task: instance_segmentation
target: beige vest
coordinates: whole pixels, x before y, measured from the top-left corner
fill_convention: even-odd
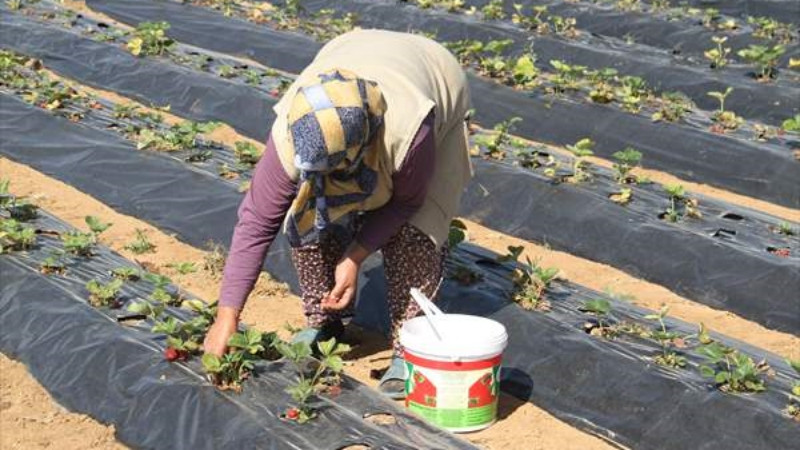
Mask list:
[[[288,143],[287,115],[294,93],[310,78],[322,72],[337,68],[349,70],[362,78],[376,82],[384,95],[387,105],[382,136],[384,152],[381,177],[391,193],[391,174],[399,169],[421,123],[433,108],[435,116],[436,156],[434,174],[429,184],[425,203],[409,222],[429,235],[438,246],[446,242],[450,221],[457,213],[462,193],[472,175],[465,119],[470,103],[466,76],[455,58],[442,45],[421,36],[380,30],[357,30],[339,36],[326,44],[274,108],[277,117],[272,129],[272,135],[280,156],[286,154],[280,149]],[[296,180],[298,175],[292,161],[281,156],[282,165],[291,179]],[[381,195],[365,206],[366,210],[377,209],[388,201],[388,197]]]

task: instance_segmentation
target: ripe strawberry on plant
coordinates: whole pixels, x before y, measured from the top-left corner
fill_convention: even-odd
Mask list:
[[[176,349],[172,347],[167,347],[164,353],[166,360],[172,362],[177,360],[181,358],[181,352],[180,352]]]

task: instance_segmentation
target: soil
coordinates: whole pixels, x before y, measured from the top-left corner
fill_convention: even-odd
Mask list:
[[[138,219],[120,214],[88,195],[70,186],[48,177],[26,166],[0,157],[0,173],[11,182],[10,190],[13,194],[27,198],[78,229],[85,230],[84,216],[92,215],[113,225],[101,235],[100,242],[126,257],[144,263],[150,270],[169,276],[182,288],[207,301],[217,298],[221,281],[204,270],[182,276],[166,265],[171,263],[193,261],[200,268],[207,252],[185,244]],[[2,405],[6,405],[6,398],[26,398],[31,404],[18,405],[26,417],[32,417],[24,433],[17,433],[16,427],[11,426],[12,433],[6,432],[6,414],[3,410],[3,446],[5,450],[6,435],[23,446],[36,448],[39,442],[61,442],[54,440],[50,441],[48,436],[73,437],[79,443],[73,447],[66,443],[58,448],[106,448],[95,446],[95,436],[106,432],[108,445],[113,445],[113,427],[103,425],[86,416],[61,411],[20,364],[3,358]],[[608,450],[615,448],[601,439],[574,428],[534,405],[502,394],[498,422],[487,430],[462,436],[486,449],[511,449]],[[262,331],[274,330],[284,337],[289,336],[285,326],[302,327],[304,322],[299,298],[289,293],[285,286],[263,274],[242,313],[242,322]],[[345,370],[347,374],[374,388],[378,382],[370,377],[370,371],[386,369],[391,355],[388,342],[383,336],[357,329],[349,329],[347,340],[358,344],[348,359]],[[134,238],[136,229],[145,230],[150,241],[156,245],[155,252],[136,256],[123,247]],[[74,423],[66,420],[47,423],[46,419],[59,414],[85,418],[79,423],[91,425],[91,432],[75,433]],[[6,361],[19,369],[14,371],[5,369]],[[36,397],[34,392],[42,392],[42,396]],[[16,408],[20,400],[11,403]]]

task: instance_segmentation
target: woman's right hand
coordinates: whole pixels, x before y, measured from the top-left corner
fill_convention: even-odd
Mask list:
[[[215,321],[209,329],[204,341],[204,349],[205,353],[213,354],[219,357],[226,353],[230,337],[237,331],[238,323],[238,310],[230,307],[219,307]]]

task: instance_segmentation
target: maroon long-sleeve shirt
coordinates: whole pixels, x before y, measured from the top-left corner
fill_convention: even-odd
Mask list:
[[[225,265],[219,305],[241,310],[259,275],[267,250],[279,232],[286,214],[296,194],[296,183],[289,178],[282,166],[270,136],[264,154],[255,167],[251,185],[238,210],[238,221],[234,231],[229,255]],[[392,177],[393,190],[391,200],[379,209],[368,212],[356,239],[361,245],[371,252],[381,248],[422,205],[426,196],[428,183],[434,171],[435,157],[435,138],[433,128],[434,120],[432,112],[422,123],[400,168]]]

